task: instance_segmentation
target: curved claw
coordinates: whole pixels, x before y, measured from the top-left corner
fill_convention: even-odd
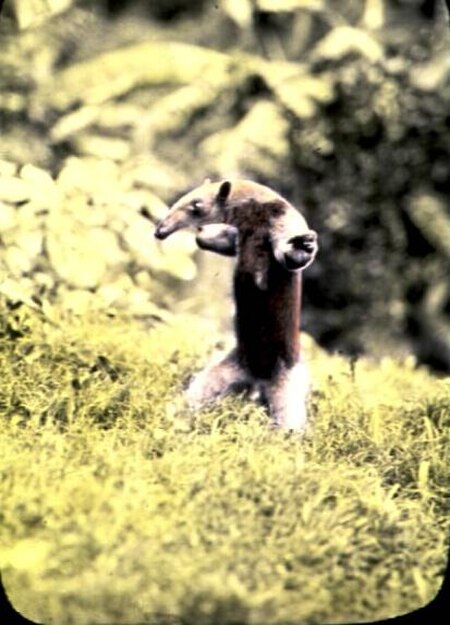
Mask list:
[[[306,234],[298,235],[292,237],[286,241],[280,241],[275,252],[276,257],[289,271],[303,270],[313,262],[318,250],[317,233],[310,229]]]

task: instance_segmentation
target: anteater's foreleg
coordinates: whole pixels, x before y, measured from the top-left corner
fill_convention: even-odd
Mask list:
[[[247,373],[243,370],[238,361],[235,349],[224,358],[218,361],[213,362],[198,374],[195,377],[188,388],[185,395],[188,405],[192,409],[197,409],[214,400],[229,394],[246,390],[251,387],[251,380]]]
[[[226,256],[236,256],[238,249],[238,230],[233,226],[221,223],[214,223],[205,225],[197,229],[196,242],[200,249],[217,253]]]
[[[264,394],[268,405],[269,411],[277,426],[287,430],[291,430],[300,432],[305,430],[307,418],[307,400],[309,385],[308,374],[307,369],[304,363],[299,362],[291,368],[283,368],[269,381],[265,382]]]

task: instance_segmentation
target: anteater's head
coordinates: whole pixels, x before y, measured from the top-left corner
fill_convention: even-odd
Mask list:
[[[211,223],[217,223],[225,220],[225,215],[224,213],[226,201],[231,191],[231,185],[230,181],[212,182],[206,179],[203,184],[180,198],[170,209],[168,215],[158,223],[155,232],[155,236],[159,239],[164,239],[178,230],[189,227],[199,228],[200,226]]]

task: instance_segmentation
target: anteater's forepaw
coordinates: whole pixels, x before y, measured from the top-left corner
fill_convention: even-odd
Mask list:
[[[210,251],[226,256],[236,256],[238,248],[238,229],[227,224],[217,223],[205,225],[197,229],[196,242],[199,248],[203,250]]]
[[[283,263],[288,270],[293,271],[301,269],[304,269],[311,264],[314,260],[318,250],[317,233],[311,229],[308,233],[293,237],[287,241],[282,251],[283,253]]]

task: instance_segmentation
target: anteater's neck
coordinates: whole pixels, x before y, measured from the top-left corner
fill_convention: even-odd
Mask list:
[[[238,261],[234,278],[234,290],[236,306],[236,329],[239,358],[242,366],[248,370],[253,376],[262,379],[270,379],[283,366],[290,368],[298,362],[300,349],[299,345],[301,278],[300,272],[288,272],[270,256],[267,268],[267,282],[264,289],[257,285],[254,274],[245,270]]]

